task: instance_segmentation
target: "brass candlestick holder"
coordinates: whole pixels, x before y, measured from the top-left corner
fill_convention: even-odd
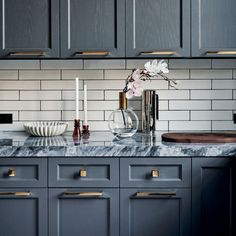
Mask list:
[[[74,122],[74,129],[72,137],[73,137],[74,141],[76,140],[80,140],[81,138],[80,123],[80,119],[75,119]]]

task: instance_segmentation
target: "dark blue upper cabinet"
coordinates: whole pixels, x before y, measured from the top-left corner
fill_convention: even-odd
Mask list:
[[[0,0],[0,56],[3,57],[21,58],[28,57],[59,57],[59,0],[10,0]]]
[[[236,13],[236,1],[234,0],[192,0],[192,57],[236,57]]]
[[[65,58],[68,57],[109,57],[125,57],[125,27],[124,23],[125,11],[125,0],[61,0],[61,56]]]
[[[190,0],[126,0],[126,57],[179,57],[190,56]]]

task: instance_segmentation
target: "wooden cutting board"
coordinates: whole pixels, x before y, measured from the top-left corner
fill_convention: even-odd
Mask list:
[[[162,134],[162,141],[168,142],[185,143],[236,143],[236,131],[235,133],[231,132],[228,133],[166,133]]]

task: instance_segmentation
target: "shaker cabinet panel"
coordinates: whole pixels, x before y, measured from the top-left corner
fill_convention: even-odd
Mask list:
[[[0,56],[13,58],[36,57],[59,57],[59,0],[19,0],[0,0],[0,17],[1,21],[0,28]]]
[[[120,223],[121,227],[121,236],[158,236],[156,235],[165,236],[189,236],[190,232],[191,218],[190,220],[191,210],[191,189],[156,189],[142,190],[138,189],[134,190],[126,189],[121,189],[120,203],[121,207],[120,217],[121,221]]]
[[[192,208],[193,236],[202,236],[217,235],[231,236],[236,235],[235,226],[235,219],[236,208],[233,199],[235,199],[235,163],[234,158],[193,158],[193,167]]]
[[[211,57],[227,57],[236,56],[236,23],[236,13],[235,15],[236,7],[236,0],[231,0],[192,0],[192,56]]]
[[[47,229],[47,190],[45,189],[0,189],[0,235],[3,236],[48,236]]]
[[[185,0],[127,0],[126,7],[126,57],[177,57],[190,56],[190,0]]]
[[[116,57],[125,56],[125,27],[124,23],[125,7],[125,0],[61,0],[61,53],[62,57]]]
[[[119,189],[105,189],[107,190],[97,189],[51,189],[49,192],[49,235],[52,236],[113,236],[119,236]]]

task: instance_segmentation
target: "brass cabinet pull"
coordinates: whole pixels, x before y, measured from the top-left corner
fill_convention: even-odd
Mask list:
[[[209,51],[205,54],[212,55],[216,55],[214,54],[219,55],[236,55],[236,51]]]
[[[31,192],[0,192],[0,196],[30,196],[31,194]]]
[[[90,197],[101,197],[103,194],[103,192],[74,192],[66,191],[68,192],[64,192],[63,195],[71,196],[75,196]]]
[[[77,56],[82,55],[87,56],[85,55],[90,56],[104,56],[112,54],[110,53],[112,52],[104,51],[100,51],[94,52],[88,51],[85,51],[81,52],[76,52],[75,55]]]
[[[151,172],[151,176],[154,178],[156,178],[160,177],[160,173],[159,170],[155,169],[154,168]]]
[[[8,170],[8,176],[11,177],[15,177],[16,175],[16,169],[12,168]]]
[[[177,53],[174,51],[144,51],[146,52],[141,52],[140,55],[173,55]]]
[[[137,197],[144,197],[159,196],[176,196],[176,193],[174,192],[138,192],[134,195]]]
[[[79,172],[79,176],[82,177],[86,177],[87,175],[87,171],[85,169],[81,169]]]
[[[9,53],[9,56],[44,56],[47,54],[44,52],[13,52]]]

